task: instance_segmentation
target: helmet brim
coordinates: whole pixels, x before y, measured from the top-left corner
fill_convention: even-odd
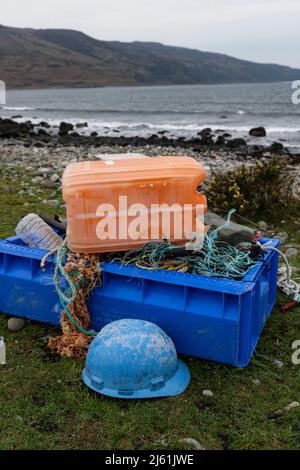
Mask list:
[[[179,395],[185,391],[189,384],[190,380],[190,373],[188,368],[184,362],[178,359],[178,367],[176,372],[172,378],[165,382],[165,383],[161,388],[152,390],[150,388],[138,390],[127,393],[123,391],[102,387],[104,388],[98,388],[94,382],[92,383],[90,378],[87,373],[86,368],[83,370],[82,377],[85,384],[94,391],[103,395],[116,398],[133,399],[155,398],[173,396]]]

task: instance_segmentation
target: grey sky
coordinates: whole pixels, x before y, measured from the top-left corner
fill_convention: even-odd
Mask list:
[[[5,25],[23,27],[46,28],[67,28],[80,30],[98,39],[128,41],[138,40],[145,41],[155,41],[203,50],[226,53],[237,57],[260,62],[273,62],[300,68],[300,0],[138,0],[52,0],[45,2],[38,0],[9,0],[1,9],[0,22]]]

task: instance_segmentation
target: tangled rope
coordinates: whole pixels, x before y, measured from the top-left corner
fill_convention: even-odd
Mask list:
[[[63,312],[61,323],[63,334],[62,336],[49,338],[48,347],[51,352],[65,356],[84,357],[86,352],[93,337],[97,333],[88,329],[90,325],[90,318],[87,306],[87,301],[90,293],[101,281],[101,269],[99,259],[96,255],[80,254],[76,254],[69,252],[65,242],[60,248],[57,253],[55,264],[54,279],[56,290],[63,308]]]
[[[178,246],[169,242],[151,242],[138,249],[126,252],[123,256],[112,259],[124,265],[134,264],[142,269],[155,270],[164,269],[216,277],[223,277],[229,279],[241,279],[246,273],[249,268],[254,266],[256,262],[252,255],[253,244],[249,243],[241,243],[236,246],[231,245],[227,242],[218,240],[218,232],[228,226],[234,210],[231,210],[228,214],[226,223],[222,226],[207,233],[204,236],[203,246],[195,251],[184,251],[184,247],[182,247],[184,253],[177,257],[173,254],[178,250]]]
[[[282,251],[277,248],[269,246],[267,242],[265,245],[260,245],[261,249],[266,251],[269,250],[277,252],[283,259],[286,269],[286,273],[278,271],[277,285],[284,293],[293,298],[296,302],[300,303],[300,284],[296,283],[292,278],[291,280],[292,271],[286,255]]]

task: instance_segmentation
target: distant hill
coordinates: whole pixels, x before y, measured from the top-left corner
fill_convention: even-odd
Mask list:
[[[126,43],[115,41],[96,40],[80,32],[71,30],[53,29],[39,30],[8,27],[0,25],[0,80],[4,80],[9,88],[82,87],[93,87],[113,85],[153,85],[263,82],[287,81],[300,79],[300,70],[273,64],[260,64],[233,58],[229,56],[178,47],[166,46],[158,43],[138,42]]]

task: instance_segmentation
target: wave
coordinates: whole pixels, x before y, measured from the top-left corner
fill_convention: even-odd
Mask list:
[[[237,115],[243,117],[243,122],[251,120],[278,119],[289,118],[293,117],[298,120],[300,113],[280,111],[273,110],[268,112],[258,112],[242,110],[228,110],[224,109],[214,110],[199,109],[193,110],[166,109],[162,110],[154,109],[150,110],[144,109],[118,109],[82,108],[78,109],[66,108],[34,107],[16,107],[4,106],[2,109],[9,112],[27,112],[44,113],[40,117],[47,120],[54,119],[66,119],[71,120],[96,119],[98,115],[100,120],[100,115],[107,116],[120,116],[121,119],[132,116],[141,117],[140,123],[145,116],[145,119],[157,116],[166,120],[172,116],[177,120],[180,115],[181,118],[197,117],[202,118],[206,116],[211,120],[218,121],[222,118],[235,119]],[[27,114],[27,118],[33,116]],[[219,128],[222,125],[218,124]]]
[[[176,114],[185,115],[218,115],[218,112],[210,110],[199,110],[189,111],[174,109],[159,110],[157,109],[150,110],[144,109],[134,110],[136,109],[111,109],[89,108],[53,108],[39,107],[35,108],[25,107],[4,107],[3,109],[7,111],[35,111],[53,113],[70,113],[77,114],[75,113],[84,114],[115,114],[142,115],[153,115]],[[234,111],[221,111],[220,114],[234,114]]]
[[[104,127],[111,129],[117,129],[121,130],[128,129],[134,129],[138,130],[149,129],[154,129],[170,131],[178,131],[182,130],[191,131],[198,131],[204,128],[210,128],[214,131],[221,130],[227,131],[244,132],[248,132],[253,127],[251,124],[242,126],[228,125],[212,125],[207,122],[207,124],[191,123],[176,123],[176,124],[165,122],[157,124],[144,122],[137,122],[125,123],[117,121],[111,122],[101,122],[96,120],[89,123],[89,127],[95,126]],[[300,132],[300,127],[279,127],[265,126],[267,133],[285,133],[283,132],[295,133]]]
[[[32,111],[36,110],[36,108],[28,107],[15,107],[5,106],[4,105],[3,110],[8,111]]]
[[[121,121],[102,121],[95,119],[87,121],[89,126],[81,129],[82,132],[86,132],[99,129],[124,131],[128,130],[143,131],[159,131],[164,130],[168,132],[178,132],[182,131],[197,132],[205,128],[210,128],[214,131],[228,131],[244,133],[248,133],[253,126],[251,124],[240,126],[234,124],[230,125],[217,124],[211,125],[209,122],[203,123],[196,122],[192,123],[184,122],[180,123],[162,122],[158,123],[144,122],[136,121],[138,122],[130,122],[126,123]],[[279,134],[284,133],[300,133],[300,127],[265,126],[267,133],[275,133]],[[50,125],[55,126],[59,126],[61,119],[55,118],[47,119]],[[68,119],[69,122],[75,125],[83,121],[77,118],[75,119]],[[31,121],[37,124],[41,121],[36,118]]]

